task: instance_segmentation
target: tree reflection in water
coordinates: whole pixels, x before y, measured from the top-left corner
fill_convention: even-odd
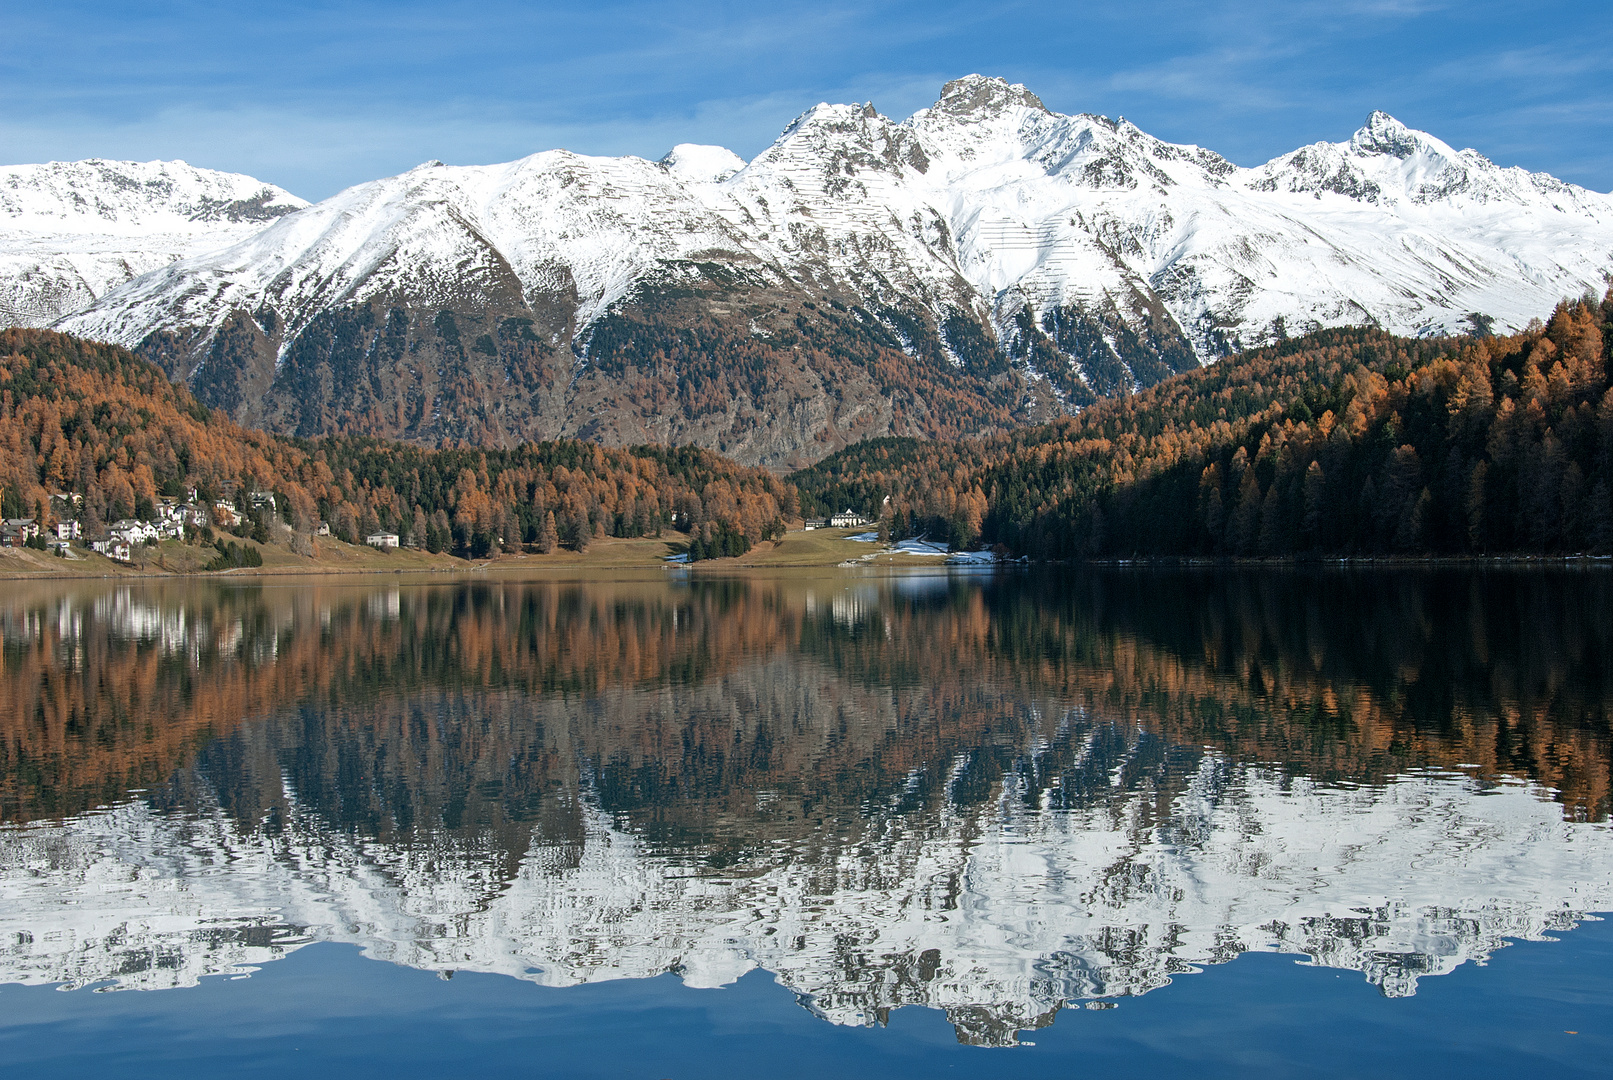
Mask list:
[[[693,985],[723,984],[758,966],[775,973],[814,1011],[839,1023],[878,1023],[904,1003],[944,1007],[964,1041],[1007,1044],[1070,1002],[1139,993],[1251,949],[1282,949],[1362,972],[1391,995],[1517,938],[1566,927],[1613,897],[1613,850],[1608,837],[1613,587],[1604,573],[1110,572],[567,583],[21,586],[0,603],[0,816],[0,884],[10,899],[0,924],[0,978],[165,987],[268,960],[309,940],[357,940],[374,956],[428,968],[499,971],[553,985],[675,971]]]

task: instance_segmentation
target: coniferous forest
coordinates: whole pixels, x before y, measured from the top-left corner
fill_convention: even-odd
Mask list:
[[[41,330],[0,331],[0,489],[5,517],[49,517],[53,493],[82,496],[79,512],[89,533],[119,518],[150,518],[157,499],[196,496],[207,506],[224,499],[248,517],[243,529],[262,541],[277,533],[295,545],[323,521],[340,540],[355,541],[378,531],[396,532],[403,543],[477,558],[497,550],[585,548],[594,536],[651,536],[671,527],[689,534],[699,553],[741,554],[753,544],[782,533],[784,519],[797,513],[793,487],[761,469],[743,467],[698,448],[607,448],[575,439],[502,448],[427,449],[370,438],[290,439],[242,428],[124,349]],[[274,494],[273,510],[253,502],[253,493]]]
[[[86,527],[150,513],[155,500],[196,492],[202,500],[233,499],[250,516],[264,517],[249,493],[274,492],[274,520],[250,522],[259,539],[271,527],[295,540],[323,521],[344,540],[386,529],[427,550],[481,557],[497,550],[585,548],[593,537],[689,532],[691,558],[737,555],[782,534],[787,519],[857,508],[893,537],[919,536],[1043,559],[1146,556],[1253,557],[1613,552],[1613,297],[1561,303],[1546,321],[1518,335],[1407,339],[1366,327],[1324,330],[1220,361],[1131,395],[1097,402],[1072,418],[976,440],[876,439],[857,443],[786,480],[695,448],[607,448],[577,439],[501,448],[425,448],[364,437],[282,438],[238,426],[125,350],[43,330],[0,333],[0,489],[5,517],[47,516],[53,492],[80,495]]]
[[[882,517],[893,536],[926,535],[966,547],[1001,545],[1007,552],[1045,558],[1140,556],[1463,555],[1613,551],[1613,394],[1609,381],[1613,296],[1561,303],[1545,323],[1513,336],[1405,339],[1364,327],[1325,330],[1221,361],[1129,396],[1100,402],[1069,419],[974,442],[940,443],[885,438],[855,445],[794,476],[806,513],[849,507]]]

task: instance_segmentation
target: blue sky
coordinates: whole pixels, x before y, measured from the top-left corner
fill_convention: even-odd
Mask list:
[[[109,158],[176,158],[262,177],[312,199],[434,158],[462,164],[509,160],[545,148],[658,157],[676,141],[721,143],[748,157],[763,149],[794,116],[817,101],[868,101],[897,119],[933,101],[943,81],[973,71],[1026,83],[1057,111],[1123,115],[1162,139],[1206,145],[1247,166],[1318,139],[1346,139],[1373,107],[1507,164],[1545,171],[1603,192],[1613,188],[1613,5],[1605,3],[1384,0],[1006,3],[900,2],[654,3],[620,0],[580,4],[481,2],[288,3],[11,1],[0,15],[0,162]]]

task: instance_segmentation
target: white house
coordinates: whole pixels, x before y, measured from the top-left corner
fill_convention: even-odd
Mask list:
[[[181,536],[186,526],[200,528],[209,523],[208,513],[204,506],[193,504],[182,504],[174,500],[164,500],[158,507],[162,532],[166,535]]]
[[[138,544],[159,539],[161,534],[159,528],[155,524],[134,519],[122,519],[109,526],[109,538],[113,541],[121,541],[130,544]]]
[[[240,525],[244,519],[242,515],[237,511],[233,505],[220,499],[214,505],[214,516],[219,523],[229,527],[235,527]]]
[[[91,542],[91,549],[118,561],[127,562],[131,561],[132,555],[132,545],[124,540],[109,539]]]
[[[868,521],[848,508],[840,513],[833,515],[829,520],[832,527],[839,528],[856,527],[866,525]]]
[[[80,522],[76,520],[63,520],[56,523],[55,530],[56,539],[63,541],[73,540],[82,538],[82,530]]]
[[[367,545],[381,549],[394,549],[400,546],[400,538],[398,534],[382,532],[368,535],[364,541]]]

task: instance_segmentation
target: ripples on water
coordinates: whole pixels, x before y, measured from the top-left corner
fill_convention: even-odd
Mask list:
[[[1118,573],[399,585],[14,585],[0,604],[0,982],[161,989],[254,971],[314,941],[354,942],[371,957],[427,970],[490,972],[552,986],[675,973],[692,986],[729,985],[753,968],[772,973],[813,1013],[838,1025],[878,1025],[904,1004],[942,1009],[965,1043],[1010,1045],[1073,1004],[1100,1007],[1250,951],[1279,951],[1356,973],[1395,997],[1517,939],[1543,939],[1613,905],[1609,704],[1613,595],[1605,575]]]

